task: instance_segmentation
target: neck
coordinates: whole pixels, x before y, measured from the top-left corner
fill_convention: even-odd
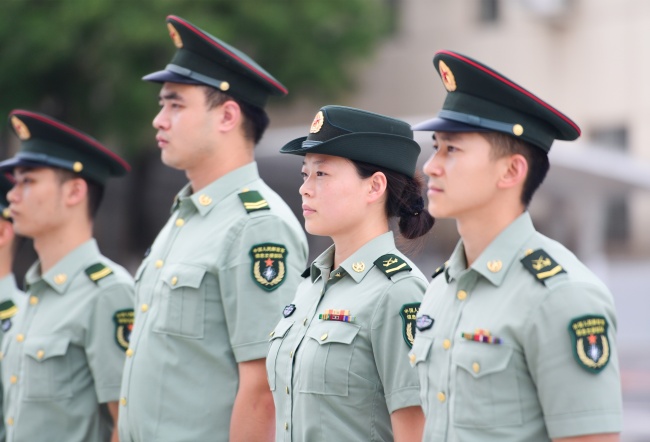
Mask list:
[[[375,238],[389,231],[388,221],[384,217],[383,221],[369,222],[351,231],[347,231],[332,237],[335,246],[334,267],[335,269],[343,262],[363,246]]]
[[[254,161],[254,144],[241,136],[237,137],[233,137],[223,145],[228,147],[226,148],[216,149],[217,153],[208,161],[203,162],[190,170],[186,170],[186,175],[191,185],[193,192],[197,192],[230,172],[246,165]]]
[[[83,223],[70,223],[66,224],[56,231],[51,231],[33,239],[34,248],[39,258],[42,274],[46,273],[68,254],[78,247],[92,238],[92,223],[87,222]]]
[[[0,250],[0,280],[12,273],[12,262],[13,252],[11,249],[11,244],[7,247]]]

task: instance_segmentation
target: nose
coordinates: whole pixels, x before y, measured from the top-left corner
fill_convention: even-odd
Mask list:
[[[163,130],[168,129],[169,125],[169,120],[166,116],[165,113],[165,109],[163,105],[158,113],[154,118],[152,122],[153,127],[158,130],[162,129]]]
[[[309,177],[308,177],[306,178],[305,178],[302,184],[299,188],[299,194],[302,196],[311,196],[311,186]]]
[[[424,164],[423,169],[424,174],[430,177],[434,176],[438,176],[442,173],[442,169],[440,163],[437,159],[438,155],[437,156],[435,151]]]
[[[17,191],[17,186],[14,185],[8,192],[6,196],[9,203],[13,203],[17,202],[18,198]]]

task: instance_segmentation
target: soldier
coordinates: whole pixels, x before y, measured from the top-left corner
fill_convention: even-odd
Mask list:
[[[133,283],[128,271],[101,255],[92,234],[93,221],[102,198],[105,182],[109,177],[123,175],[130,169],[126,162],[91,137],[47,116],[16,109],[10,115],[11,125],[21,141],[20,151],[13,158],[0,163],[0,171],[13,171],[16,184],[7,196],[16,233],[32,238],[38,260],[25,274],[27,299],[18,303],[19,309],[3,342],[2,380],[5,390],[4,412],[8,441],[100,441],[117,440],[117,432],[113,430],[117,421],[120,379],[133,318],[132,304]]]
[[[304,182],[299,191],[302,196],[306,231],[312,234],[331,237],[334,244],[319,256],[307,270],[293,302],[284,308],[283,318],[272,333],[267,370],[276,405],[276,441],[404,441],[421,439],[424,419],[420,406],[417,376],[409,367],[407,356],[415,331],[415,317],[427,284],[426,279],[410,260],[397,250],[388,220],[398,216],[400,234],[409,239],[420,237],[430,230],[434,221],[424,210],[421,180],[414,175],[420,149],[408,124],[392,118],[356,109],[338,106],[325,106],[317,114],[307,136],[292,141],[280,149],[282,153],[304,156],[302,174]]]
[[[163,164],[186,172],[189,183],[180,191],[172,206],[172,215],[156,239],[136,274],[136,324],[124,371],[120,417],[120,441],[271,441],[274,415],[273,401],[265,375],[265,359],[268,348],[268,334],[280,318],[281,309],[292,299],[307,258],[307,242],[302,228],[286,203],[259,178],[253,151],[269,121],[263,108],[269,95],[285,95],[287,89],[246,55],[178,17],[169,16],[166,24],[177,51],[165,70],[145,76],[144,80],[163,83],[159,98],[161,109],[153,121]]]
[[[428,210],[434,217],[455,219],[461,239],[447,263],[436,272],[418,314],[416,340],[409,358],[418,371],[426,420],[424,441],[616,441],[622,426],[621,391],[616,346],[616,318],[611,292],[568,249],[536,231],[526,207],[549,169],[548,152],[554,139],[574,140],[581,134],[578,126],[565,115],[520,86],[481,63],[454,52],[440,50],[433,60],[448,94],[438,117],[414,126],[414,130],[434,131],[434,154],[423,168],[428,177]]]

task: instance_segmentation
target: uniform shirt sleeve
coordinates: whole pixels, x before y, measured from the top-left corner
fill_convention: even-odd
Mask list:
[[[230,266],[218,276],[226,320],[232,349],[237,363],[265,358],[267,354],[269,334],[280,320],[283,308],[294,298],[304,270],[307,257],[306,247],[295,232],[283,221],[275,216],[260,216],[249,218],[242,230],[232,242],[230,249],[231,255]],[[253,248],[263,244],[282,245],[286,250],[284,262],[286,273],[283,282],[270,290],[263,289],[255,280],[253,272],[253,259],[250,252]]]
[[[387,406],[390,413],[401,408],[420,405],[418,373],[411,368],[408,355],[410,348],[404,337],[405,325],[400,313],[404,304],[421,303],[426,287],[426,282],[414,277],[408,277],[391,284],[380,301],[372,321],[371,330],[371,339],[376,366],[383,385]]]
[[[115,320],[115,314],[121,311],[133,309],[133,283],[126,281],[120,281],[100,288],[100,292],[97,296],[86,339],[86,353],[92,374],[99,404],[118,400],[125,356],[125,351],[119,344],[117,338],[117,324]],[[105,281],[99,281],[100,285]]]
[[[532,310],[527,331],[522,337],[528,366],[536,386],[549,434],[553,438],[622,431],[622,399],[616,342],[616,324],[614,308],[611,295],[598,285],[587,283],[569,283],[562,285],[546,295],[539,307]],[[610,345],[610,360],[601,372],[593,373],[583,369],[575,359],[569,325],[572,320],[587,315],[604,316],[609,324],[607,337]]]

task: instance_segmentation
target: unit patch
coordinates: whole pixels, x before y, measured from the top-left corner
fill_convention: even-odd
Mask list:
[[[103,264],[99,263],[91,266],[86,269],[85,272],[91,280],[97,284],[99,280],[103,279],[113,273],[111,269]]]
[[[547,279],[558,274],[565,273],[567,272],[542,249],[539,249],[529,254],[521,260],[521,261],[525,268],[537,278],[537,279],[543,283]]]
[[[418,312],[420,307],[420,303],[410,303],[402,306],[400,311],[400,315],[402,319],[403,325],[402,330],[404,339],[408,347],[412,348],[414,340],[415,335],[416,321],[416,316]]]
[[[113,318],[116,328],[115,336],[118,347],[125,351],[126,351],[129,346],[131,333],[133,328],[134,320],[134,313],[133,309],[128,309],[124,310],[116,311]]]
[[[290,316],[295,312],[296,308],[295,304],[290,304],[286,306],[283,311],[283,316],[286,318]]]
[[[404,271],[408,271],[413,270],[403,259],[396,255],[392,254],[387,254],[380,257],[374,261],[375,266],[385,274],[389,278],[395,274]]]
[[[572,319],[568,327],[572,342],[574,356],[579,365],[586,370],[593,373],[598,373],[603,370],[609,361],[610,357],[610,349],[607,334],[608,324],[606,319],[601,316],[590,315]]]
[[[423,315],[423,316],[417,318],[416,321],[416,326],[417,330],[422,331],[429,329],[433,326],[434,320],[434,319],[427,315]]]
[[[6,332],[10,330],[12,326],[12,317],[17,313],[18,309],[12,300],[8,300],[0,303],[0,326],[3,332]]]
[[[255,191],[246,190],[238,194],[244,207],[248,213],[261,210],[270,210],[268,203],[262,196],[259,192]]]
[[[266,290],[271,291],[277,288],[283,283],[286,278],[286,257],[288,253],[284,245],[278,244],[266,243],[256,245],[252,247],[250,253],[252,260],[252,276],[257,285]]]

